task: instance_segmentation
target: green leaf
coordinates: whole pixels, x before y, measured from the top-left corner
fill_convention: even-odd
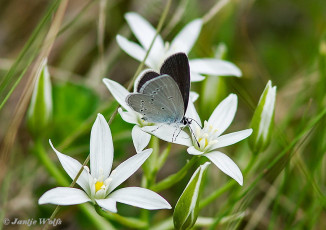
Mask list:
[[[84,129],[85,133],[85,138],[83,142],[89,141],[89,132],[91,125],[84,126],[85,121],[95,112],[98,107],[99,99],[97,95],[91,90],[84,86],[67,82],[63,84],[54,85],[53,90],[53,123],[51,135],[51,139],[60,142],[64,138],[79,130]]]
[[[261,96],[251,122],[251,127],[253,130],[253,132],[249,139],[249,143],[250,147],[254,154],[258,154],[260,152],[264,151],[268,146],[270,142],[273,124],[274,116],[276,92],[276,86],[272,87],[271,81],[269,81],[266,86]]]
[[[191,160],[186,163],[184,167],[177,172],[167,177],[161,181],[151,186],[150,189],[156,192],[161,191],[165,189],[169,188],[184,178],[185,175],[187,175],[188,170],[193,166],[196,161],[197,161],[198,157],[194,156],[193,156]]]
[[[165,148],[158,158],[157,163],[156,161],[156,166],[155,170],[156,172],[160,170],[162,168],[166,161],[170,153],[171,147],[171,143],[168,143],[167,147]]]
[[[207,162],[200,166],[195,172],[191,178],[182,194],[179,199],[177,203],[174,211],[173,218],[175,228],[181,230],[190,229],[195,223],[197,219],[199,210],[198,208],[200,192],[201,184],[204,172],[207,170],[207,166],[211,163]]]

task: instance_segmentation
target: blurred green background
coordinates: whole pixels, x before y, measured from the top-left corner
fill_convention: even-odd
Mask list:
[[[240,99],[236,117],[228,132],[248,127],[256,105],[268,79],[277,87],[277,95],[274,130],[270,147],[259,155],[253,169],[245,175],[243,187],[235,187],[201,211],[200,216],[213,217],[215,225],[211,229],[326,229],[326,157],[326,134],[324,117],[311,127],[309,125],[326,105],[325,93],[326,87],[326,1],[286,0],[282,1],[264,0],[231,0],[203,26],[199,39],[190,53],[189,58],[214,57],[220,44],[225,44],[227,48],[225,59],[238,65],[244,74],[242,78],[223,77],[219,78],[209,77],[203,82],[193,83],[191,88],[201,94],[205,92],[207,81],[215,83],[218,93],[199,98],[196,105],[202,118],[207,119],[218,103],[230,93],[236,93]],[[137,12],[156,26],[166,3],[162,0],[134,0],[98,1],[70,0],[58,35],[48,60],[53,88],[53,119],[51,125],[42,135],[42,145],[61,171],[61,167],[47,142],[50,138],[60,151],[83,162],[88,155],[90,127],[99,111],[108,119],[117,105],[101,80],[105,77],[126,85],[135,72],[139,63],[120,50],[114,37],[119,33],[135,41],[124,19],[124,13],[131,11]],[[53,18],[51,7],[57,7],[58,1],[38,0],[29,1],[17,0],[0,0],[0,60],[1,104],[9,93],[22,71],[27,71],[0,112],[0,136],[2,147],[15,128],[10,125],[17,115],[15,110],[28,82],[27,77],[35,57]],[[35,156],[35,141],[27,129],[25,117],[18,124],[16,138],[7,155],[2,150],[1,165],[7,165],[0,170],[4,176],[1,182],[0,217],[27,219],[50,216],[55,206],[50,205],[38,206],[37,200],[45,191],[58,185]],[[182,27],[192,20],[206,15],[218,1],[182,0],[172,2],[167,21],[161,34],[165,40],[170,41]],[[115,165],[135,154],[130,136],[132,125],[124,123],[118,114],[111,126],[115,149]],[[85,214],[75,206],[62,208],[58,216],[64,222],[56,229],[92,229],[94,224],[83,218]],[[157,176],[159,180],[179,170],[189,157],[184,147],[173,145],[173,150],[166,164]],[[210,167],[205,183],[203,198],[231,180],[214,167]],[[249,161],[251,154],[246,140],[225,150],[243,170]],[[193,170],[180,183],[160,193],[174,206]],[[119,213],[128,216],[139,216],[139,209],[119,204]],[[156,223],[172,215],[172,211],[151,212],[152,221]],[[139,186],[142,172],[138,172],[124,183],[129,186]],[[235,223],[224,219],[240,211],[244,213],[243,221]],[[287,152],[270,168],[269,163],[285,150]],[[21,57],[23,49],[32,37],[32,44]],[[118,229],[129,229],[117,223],[113,223]],[[11,77],[4,88],[4,82],[9,72]],[[20,226],[4,226],[5,229],[15,229]],[[103,19],[105,23],[102,27],[99,21]],[[162,142],[160,147],[167,145]],[[37,229],[42,226],[33,226]]]

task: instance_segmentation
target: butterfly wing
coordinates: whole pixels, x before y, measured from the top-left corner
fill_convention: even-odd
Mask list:
[[[172,77],[177,84],[178,86],[183,99],[184,109],[184,115],[185,113],[188,105],[190,86],[190,71],[189,62],[186,54],[182,53],[177,53],[173,55],[172,55],[165,60],[160,70],[161,75],[162,74],[166,74]]]
[[[146,72],[145,72],[140,79],[136,86],[136,92],[139,92],[142,87],[146,82],[159,76],[161,74],[159,74],[154,71],[150,70]]]
[[[146,82],[141,88],[139,93],[135,93],[131,94],[126,98],[126,102],[137,112],[143,115],[143,119],[149,122],[162,123],[177,123],[181,121],[183,117],[184,107],[182,96],[176,83],[170,76],[166,75],[162,75]]]

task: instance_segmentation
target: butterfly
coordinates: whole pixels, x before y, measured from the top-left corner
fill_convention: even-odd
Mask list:
[[[143,115],[142,119],[149,122],[170,124],[177,123],[187,125],[192,121],[184,116],[188,105],[190,85],[190,71],[189,62],[186,54],[182,53],[177,53],[170,56],[165,60],[160,69],[160,73],[151,70],[144,73],[136,86],[136,93],[129,94],[126,99],[127,104],[134,110]]]
[[[159,73],[151,70],[145,72],[136,85],[136,92],[128,95],[126,99],[127,104],[134,110],[143,115],[142,119],[145,121],[154,123],[175,124],[191,127],[189,126],[193,119],[185,117],[189,99],[190,83],[190,70],[188,58],[185,53],[177,53],[168,57],[163,63],[160,69]]]

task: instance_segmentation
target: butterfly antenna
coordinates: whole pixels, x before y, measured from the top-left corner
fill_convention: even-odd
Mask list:
[[[202,129],[201,125],[194,119],[192,118],[187,118],[191,120],[191,121],[195,121],[196,124]]]

